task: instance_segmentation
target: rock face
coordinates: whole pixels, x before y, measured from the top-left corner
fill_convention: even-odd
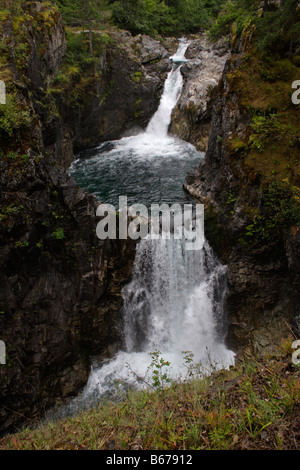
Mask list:
[[[33,157],[26,165],[15,165],[14,177],[7,178],[11,168],[8,162],[1,162],[0,188],[3,195],[1,203],[12,209],[2,219],[0,238],[1,288],[0,296],[1,322],[1,338],[7,345],[7,364],[1,367],[1,402],[0,425],[2,430],[13,430],[23,421],[22,416],[32,419],[39,416],[46,408],[75,393],[87,382],[91,356],[96,355],[101,359],[111,355],[122,343],[122,334],[119,327],[119,311],[122,304],[121,289],[129,278],[135,251],[135,247],[127,242],[98,241],[95,231],[97,223],[95,213],[98,202],[75,184],[65,173],[41,159],[38,163]]]
[[[232,142],[247,142],[251,119],[249,108],[241,105],[241,96],[230,86],[229,79],[240,64],[244,55],[240,53],[228,58],[219,86],[212,114],[212,124],[207,153],[200,166],[187,176],[184,186],[191,195],[206,206],[206,236],[222,260],[228,267],[228,291],[227,306],[229,322],[228,345],[235,350],[267,352],[276,345],[295,323],[295,319],[299,313],[299,294],[296,286],[299,281],[299,265],[296,261],[299,253],[300,228],[292,225],[284,235],[277,237],[261,238],[250,244],[243,244],[240,240],[250,224],[249,213],[258,213],[262,205],[262,189],[259,178],[247,168],[242,157],[238,157],[236,151],[232,152]]]
[[[211,128],[211,120],[212,106],[217,87],[223,71],[225,63],[230,53],[228,40],[221,40],[216,43],[212,43],[204,34],[201,38],[192,40],[186,54],[187,61],[181,68],[184,79],[184,84],[181,96],[172,114],[172,120],[170,128],[170,133],[177,135],[182,139],[191,142],[199,151],[206,151]]]
[[[76,76],[71,79],[69,84],[55,96],[57,115],[54,119],[47,117],[43,120],[48,123],[44,133],[47,147],[47,151],[54,152],[57,160],[66,166],[70,164],[73,153],[81,149],[96,147],[102,142],[117,139],[126,135],[145,128],[158,106],[166,75],[171,66],[168,51],[157,41],[147,36],[141,35],[133,37],[128,32],[110,32],[106,43],[101,44],[99,55],[90,71],[85,72],[86,76],[82,77]],[[93,32],[94,41],[103,41],[102,32]],[[86,33],[77,34],[85,38]],[[60,132],[60,139],[56,138]],[[54,80],[53,87],[57,86]]]
[[[2,144],[0,166],[1,211],[0,244],[0,339],[6,343],[6,364],[0,366],[0,391],[1,397],[0,432],[13,431],[41,416],[47,408],[67,397],[75,395],[85,384],[89,373],[91,356],[96,356],[101,360],[113,354],[123,344],[119,313],[122,305],[121,289],[129,281],[135,254],[135,244],[131,241],[100,241],[96,236],[96,209],[100,202],[79,187],[68,176],[64,168],[70,164],[74,151],[95,145],[104,140],[116,138],[134,126],[144,127],[158,105],[164,77],[170,65],[167,51],[158,42],[143,36],[133,38],[127,33],[117,33],[101,50],[92,77],[80,77],[77,73],[71,85],[53,89],[65,60],[66,40],[60,16],[54,8],[40,2],[31,2],[25,5],[21,24],[7,14],[1,27],[1,40],[8,62],[5,68],[7,91],[15,100],[13,111],[18,114],[18,122],[7,121],[11,126],[8,132],[1,128]],[[22,39],[29,56],[17,58],[14,46]],[[72,100],[79,88],[80,93]]]

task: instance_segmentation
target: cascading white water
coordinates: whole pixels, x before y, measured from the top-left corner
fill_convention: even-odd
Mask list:
[[[181,40],[177,53],[171,58],[175,64],[169,73],[164,86],[164,89],[158,109],[151,120],[146,130],[146,134],[156,138],[163,137],[163,138],[167,136],[168,128],[170,123],[172,111],[179,99],[183,83],[183,78],[180,69],[180,65],[184,60],[184,55],[190,43],[185,40]]]
[[[137,248],[133,278],[130,284],[123,289],[124,303],[123,307],[126,348],[127,352],[160,351],[175,358],[175,367],[182,358],[181,352],[191,350],[197,361],[204,360],[207,352],[216,361],[226,364],[229,357],[223,344],[224,326],[224,296],[226,285],[226,269],[215,258],[208,244],[200,251],[186,251],[184,240],[151,240],[145,239],[140,242]]]
[[[155,240],[146,237],[137,246],[135,262],[132,280],[123,290],[124,350],[100,366],[94,366],[80,400],[88,400],[99,397],[113,390],[115,381],[121,381],[129,385],[137,385],[137,376],[146,378],[151,360],[151,352],[160,351],[163,359],[170,362],[169,374],[175,379],[184,376],[186,372],[183,351],[190,351],[194,356],[194,361],[201,363],[206,371],[213,364],[217,367],[227,368],[234,360],[234,354],[224,346],[224,302],[226,290],[226,269],[215,258],[206,241],[201,251],[186,251],[184,240],[165,239]],[[114,142],[114,149],[94,161],[93,165],[104,162],[106,157],[111,164],[112,158],[134,158],[133,162],[152,160],[147,168],[155,166],[156,159],[168,162],[168,156],[172,155],[172,165],[184,158],[190,158],[187,150],[188,144],[169,136],[168,131],[172,111],[180,95],[182,88],[182,78],[179,65],[184,62],[184,55],[189,43],[182,39],[176,54],[173,57],[174,66],[167,79],[160,105],[144,133]]]
[[[123,290],[124,305],[123,309],[125,349],[100,367],[94,367],[81,397],[86,403],[113,392],[115,383],[131,386],[138,386],[137,376],[143,379],[139,386],[151,383],[151,353],[160,352],[160,357],[171,364],[166,370],[170,379],[179,380],[188,378],[188,369],[185,357],[186,353],[192,353],[194,365],[198,365],[198,373],[204,375],[211,372],[213,368],[225,368],[234,363],[234,354],[224,346],[225,325],[224,304],[226,288],[226,268],[218,262],[207,242],[201,251],[185,251],[184,240],[157,240],[145,239],[138,243],[132,280]]]

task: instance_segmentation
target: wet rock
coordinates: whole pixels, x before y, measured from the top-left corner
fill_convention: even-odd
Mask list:
[[[229,330],[227,340],[229,347],[237,351],[247,348],[251,352],[267,352],[276,347],[284,336],[289,334],[290,329],[299,313],[299,295],[295,286],[299,281],[299,272],[296,261],[299,250],[299,232],[295,227],[291,227],[289,235],[271,239],[261,240],[252,245],[242,245],[239,240],[245,233],[249,220],[245,208],[250,206],[259,210],[262,198],[259,182],[246,173],[242,160],[231,155],[226,144],[227,139],[238,134],[241,140],[245,139],[251,118],[240,105],[238,96],[234,92],[228,93],[227,73],[232,72],[240,61],[240,55],[230,57],[226,63],[214,102],[211,129],[206,156],[198,168],[187,175],[184,187],[195,199],[206,206],[206,236],[221,259],[228,266],[228,284],[227,309]],[[203,109],[202,102],[198,101],[195,112],[201,114]],[[232,201],[229,197],[231,192],[237,196]]]
[[[0,386],[3,410],[0,419],[0,430],[14,430],[23,421],[21,416],[27,408],[27,417],[32,417],[33,410],[37,416],[62,397],[74,395],[85,385],[89,372],[91,356],[97,355],[101,360],[122,344],[122,336],[119,326],[119,312],[122,305],[121,288],[129,279],[135,251],[134,243],[99,241],[96,236],[97,219],[95,215],[98,201],[80,188],[62,171],[42,160],[30,170],[41,183],[28,198],[28,181],[26,173],[19,173],[12,182],[12,186],[0,177],[1,192],[4,184],[7,195],[0,200],[8,208],[14,204],[16,191],[21,188],[23,192],[18,192],[19,216],[7,218],[2,224],[0,234],[1,249],[0,334],[7,346],[8,364],[0,368],[1,379]]]
[[[136,38],[137,40],[137,44],[139,49],[139,53],[140,59],[142,64],[146,64],[155,61],[168,58],[169,54],[167,50],[162,46],[160,42],[146,35],[141,35]]]
[[[229,56],[229,47],[228,42],[222,41],[216,44],[211,43],[204,34],[200,39],[192,40],[186,54],[189,61],[182,66],[182,74],[184,78],[184,84],[181,96],[172,114],[172,118],[170,128],[170,133],[178,136],[184,140],[191,142],[198,150],[203,151],[207,150],[210,127],[212,107],[215,91],[222,74],[226,60]]]

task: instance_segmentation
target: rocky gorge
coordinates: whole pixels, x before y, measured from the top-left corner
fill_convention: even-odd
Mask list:
[[[121,288],[130,280],[136,245],[131,241],[99,241],[96,237],[96,209],[100,201],[78,186],[66,173],[75,153],[92,149],[103,142],[119,138],[145,128],[158,105],[167,73],[171,67],[170,55],[176,51],[177,38],[166,38],[161,42],[144,35],[133,36],[125,31],[93,31],[91,45],[88,31],[65,32],[60,15],[39,2],[30,2],[22,17],[1,16],[1,43],[5,52],[0,69],[0,78],[5,81],[11,100],[5,126],[1,127],[1,251],[0,336],[7,346],[7,364],[0,369],[1,378],[0,389],[2,401],[0,427],[3,432],[10,431],[43,415],[46,409],[77,393],[86,382],[92,356],[103,359],[112,355],[123,343],[120,328]],[[185,86],[173,114],[169,132],[189,142],[207,154],[201,165],[186,177],[185,188],[194,199],[206,205],[206,236],[220,258],[228,267],[228,295],[227,299],[228,345],[237,352],[268,351],[284,333],[294,326],[299,302],[299,270],[297,260],[299,252],[299,229],[292,222],[286,231],[273,237],[246,236],[251,225],[257,227],[257,217],[265,206],[266,175],[261,167],[257,173],[243,154],[252,131],[249,102],[254,103],[253,88],[241,89],[240,82],[248,80],[242,65],[254,59],[245,47],[245,41],[239,44],[224,39],[213,44],[205,35],[192,36],[182,71]],[[93,46],[89,61],[82,55]],[[296,184],[295,170],[290,179]],[[264,106],[268,109],[269,103],[265,97]],[[265,225],[268,217],[263,213]]]
[[[1,68],[1,77],[5,82],[8,96],[6,108],[2,107],[2,142],[1,153],[1,333],[1,339],[6,345],[6,364],[1,366],[1,407],[0,426],[2,431],[13,430],[21,423],[29,423],[62,398],[75,394],[86,383],[92,355],[106,357],[113,353],[122,341],[119,324],[119,311],[122,303],[121,288],[129,279],[136,246],[130,241],[99,241],[96,236],[96,209],[101,202],[79,187],[66,173],[75,151],[95,146],[104,140],[119,136],[131,127],[143,127],[157,105],[163,84],[165,73],[170,65],[168,51],[157,42],[146,37],[131,38],[129,33],[112,33],[108,45],[101,43],[91,64],[73,63],[71,70],[64,63],[67,46],[66,36],[59,13],[38,2],[31,2],[21,16],[4,15],[1,21],[1,43],[5,52]],[[85,46],[85,34],[73,36],[75,42],[79,37],[79,49]],[[80,66],[85,67],[85,76],[80,74]],[[61,67],[68,74],[62,79]],[[33,27],[34,20],[39,24],[38,28]],[[19,51],[15,44],[23,44]]]

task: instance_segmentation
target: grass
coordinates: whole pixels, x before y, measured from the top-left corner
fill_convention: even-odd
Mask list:
[[[294,450],[299,448],[300,410],[300,367],[292,362],[292,338],[282,342],[276,353],[267,357],[252,357],[241,361],[229,370],[216,372],[207,378],[191,380],[185,383],[171,383],[168,387],[138,391],[130,391],[122,401],[115,403],[107,401],[95,408],[57,422],[43,423],[32,429],[28,428],[16,434],[6,436],[0,440],[0,450],[31,450],[84,450],[255,450]]]

